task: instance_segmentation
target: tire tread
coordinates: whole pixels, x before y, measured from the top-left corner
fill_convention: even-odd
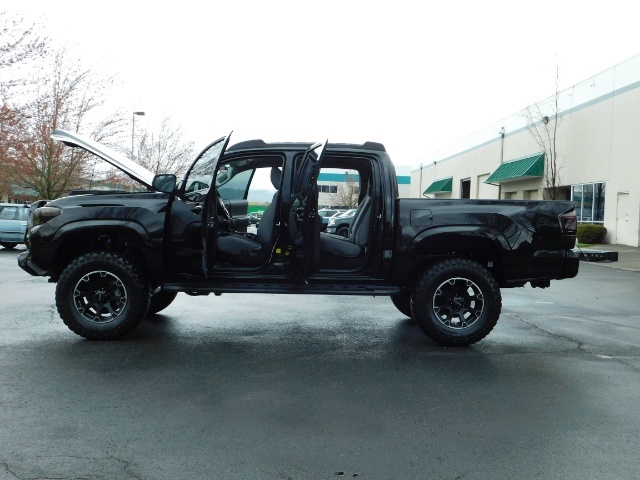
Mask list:
[[[144,317],[149,305],[149,285],[141,271],[134,263],[122,255],[105,251],[94,251],[76,257],[63,271],[58,280],[55,295],[56,304],[58,312],[66,326],[75,333],[85,338],[93,340],[108,340],[118,338],[128,333],[138,326]],[[114,265],[122,269],[130,278],[133,283],[133,290],[130,294],[131,303],[128,307],[134,310],[128,316],[129,318],[110,331],[93,331],[85,328],[76,321],[74,317],[73,307],[68,300],[68,287],[72,288],[68,283],[77,270],[92,262],[100,262]]]
[[[500,289],[495,279],[490,272],[473,260],[455,257],[439,261],[427,267],[417,283],[412,296],[412,310],[414,318],[423,332],[431,339],[446,346],[466,346],[477,342],[485,337],[493,330],[499,318],[502,305]],[[452,334],[435,324],[427,317],[430,311],[424,311],[419,306],[421,302],[419,297],[426,295],[434,283],[434,279],[453,271],[466,270],[486,280],[490,291],[485,293],[490,294],[491,298],[486,306],[487,310],[487,315],[481,328],[465,336]]]

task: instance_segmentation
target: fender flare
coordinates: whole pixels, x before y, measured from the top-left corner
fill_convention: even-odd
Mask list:
[[[108,220],[101,219],[97,220],[81,220],[69,223],[64,225],[57,230],[54,235],[52,241],[56,243],[64,241],[65,237],[81,231],[84,233],[92,230],[99,231],[105,230],[108,231],[125,231],[134,232],[143,245],[150,247],[152,244],[149,233],[141,224],[132,221],[114,220]]]

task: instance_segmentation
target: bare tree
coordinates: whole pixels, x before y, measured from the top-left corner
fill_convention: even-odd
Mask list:
[[[92,121],[92,114],[103,105],[105,89],[112,85],[112,79],[95,79],[89,70],[81,70],[73,59],[69,58],[66,51],[62,50],[55,54],[51,71],[45,82],[39,86],[37,98],[28,105],[28,133],[15,148],[16,156],[12,161],[14,178],[18,185],[35,190],[42,198],[53,199],[59,197],[71,188],[76,188],[84,184],[91,162],[87,161],[91,154],[83,150],[66,148],[50,138],[50,132],[60,127],[72,131],[84,131],[99,141],[105,141],[122,131],[123,119],[116,115],[110,115],[98,121]]]
[[[335,205],[337,205],[349,208],[355,208],[358,206],[359,192],[359,184],[353,175],[347,173],[345,176],[345,182],[338,184],[337,191],[333,196],[333,201]]]
[[[35,25],[25,25],[22,19],[10,16],[5,12],[0,12],[0,95],[5,102],[13,88],[26,84],[31,80],[28,70],[24,68],[27,64],[44,56],[47,40],[37,34]],[[0,121],[5,120],[0,117]]]
[[[13,161],[18,155],[17,148],[21,143],[26,131],[25,119],[22,112],[17,108],[12,108],[4,104],[0,109],[0,199],[12,193],[12,189],[14,182],[12,173],[14,165]]]
[[[12,161],[15,157],[17,145],[22,141],[27,117],[24,107],[12,101],[14,97],[20,97],[21,91],[19,87],[32,83],[35,77],[29,69],[30,64],[34,68],[35,61],[41,59],[45,53],[46,39],[35,33],[36,29],[35,25],[25,25],[22,19],[10,16],[5,12],[0,12],[0,198],[11,194],[14,181],[12,170]]]
[[[184,174],[194,158],[195,152],[195,146],[193,142],[184,141],[184,136],[179,126],[174,126],[170,117],[163,120],[155,132],[144,130],[138,138],[135,161],[149,170],[156,174],[165,173],[172,173],[180,177]]]
[[[543,194],[545,199],[562,199],[561,186],[560,167],[557,149],[557,133],[563,118],[559,115],[559,68],[556,66],[555,77],[555,94],[549,99],[525,108],[525,115],[528,130],[538,146],[544,153],[545,161]]]

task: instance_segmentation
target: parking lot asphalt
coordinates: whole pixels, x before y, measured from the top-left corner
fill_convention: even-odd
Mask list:
[[[0,250],[0,479],[81,479],[102,480],[141,479],[485,479],[508,478],[609,479],[636,478],[640,467],[640,319],[639,272],[582,262],[577,278],[552,283],[549,289],[503,289],[503,311],[498,325],[486,339],[468,348],[444,348],[426,339],[414,323],[397,312],[388,298],[243,294],[203,297],[178,296],[173,305],[118,342],[85,341],[68,330],[57,315],[53,295],[55,286],[21,271],[16,264],[17,251]]]

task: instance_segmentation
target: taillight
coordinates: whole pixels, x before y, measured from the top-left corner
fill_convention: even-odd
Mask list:
[[[560,216],[560,222],[562,229],[564,239],[565,249],[572,249],[575,247],[577,234],[577,219],[575,211],[571,211]]]

